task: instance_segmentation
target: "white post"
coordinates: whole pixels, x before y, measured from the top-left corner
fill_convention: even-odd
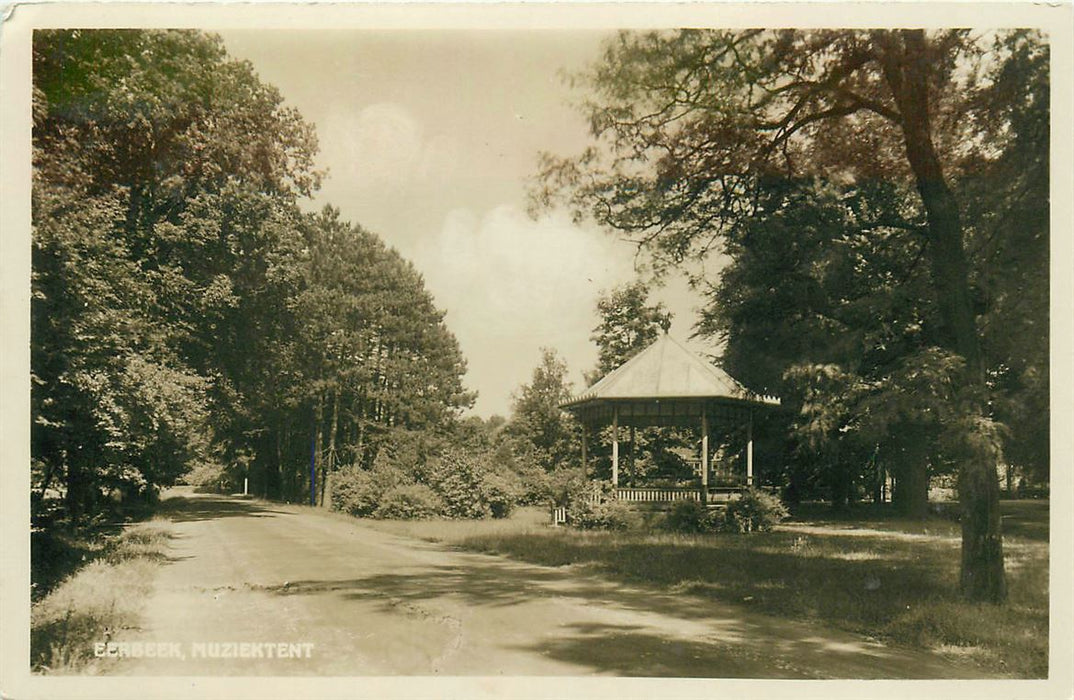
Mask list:
[[[243,494],[244,496],[248,495],[248,478],[244,476],[244,485]]]
[[[749,415],[749,420],[747,428],[747,435],[748,439],[747,446],[747,487],[753,487],[753,458],[752,409]]]
[[[702,484],[701,499],[703,503],[707,500],[708,490],[709,466],[709,429],[706,406],[702,404],[702,429],[701,452],[701,470]]]
[[[619,411],[617,405],[613,405],[613,422],[612,426],[613,430],[612,461],[612,481],[614,489],[618,487],[619,455]]]

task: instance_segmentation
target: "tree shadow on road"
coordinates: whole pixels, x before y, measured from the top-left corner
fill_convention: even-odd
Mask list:
[[[184,522],[201,521],[232,517],[272,517],[289,514],[285,511],[276,510],[261,502],[250,500],[242,500],[232,497],[199,494],[194,496],[171,496],[162,502],[160,514],[174,522]]]
[[[975,676],[926,654],[897,650],[845,634],[755,613],[688,594],[672,594],[642,587],[621,585],[583,572],[527,565],[488,556],[460,555],[464,564],[415,566],[399,572],[351,579],[296,581],[263,589],[279,596],[332,596],[340,610],[350,602],[379,604],[379,612],[430,618],[443,618],[444,601],[460,602],[470,609],[501,609],[531,605],[530,611],[503,612],[505,619],[524,620],[531,614],[536,627],[548,628],[551,614],[581,614],[588,610],[613,622],[597,624],[564,617],[551,634],[535,635],[536,641],[519,646],[517,636],[506,640],[505,647],[578,665],[581,672],[639,676],[807,678],[821,676],[849,678],[943,678]],[[551,600],[567,605],[541,605]]]
[[[752,645],[710,639],[692,640],[665,636],[635,625],[622,625],[579,623],[566,626],[562,635],[525,648],[555,659],[583,665],[600,672],[633,677],[746,678],[798,679],[820,677],[809,670],[796,667]]]

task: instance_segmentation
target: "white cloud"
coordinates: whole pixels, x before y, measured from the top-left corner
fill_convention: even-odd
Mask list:
[[[563,216],[550,216],[534,221],[513,206],[500,206],[480,216],[467,209],[452,210],[445,219],[439,236],[421,245],[414,257],[439,305],[448,311],[447,321],[469,362],[468,384],[480,394],[477,412],[507,412],[506,394],[528,379],[539,358],[537,348],[550,345],[569,358],[576,378],[595,361],[595,352],[589,339],[595,320],[595,302],[601,291],[633,277],[632,249],[599,232],[574,226]]]
[[[366,106],[355,113],[345,108],[332,111],[318,128],[323,154],[334,176],[345,180],[349,186],[378,191],[398,189],[420,181],[446,178],[452,174],[458,159],[458,146],[448,136],[427,134],[423,124],[401,105],[389,101]]]

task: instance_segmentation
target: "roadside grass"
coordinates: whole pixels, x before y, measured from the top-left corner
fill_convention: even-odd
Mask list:
[[[519,535],[542,532],[547,529],[549,513],[546,507],[521,507],[516,509],[509,518],[480,520],[439,518],[422,520],[396,520],[360,519],[363,525],[382,532],[433,542],[448,544],[458,544],[472,537]],[[341,514],[340,516],[354,522],[351,516]]]
[[[31,607],[31,666],[35,673],[74,673],[91,668],[96,660],[93,653],[93,643],[108,641],[115,631],[137,625],[141,608],[151,587],[154,570],[166,557],[165,551],[169,537],[165,521],[155,520],[133,525],[103,543],[94,542],[95,559],[60,582],[53,590]]]
[[[1027,520],[1005,539],[1010,600],[1001,607],[961,602],[958,592],[960,549],[957,524],[938,518],[914,522],[877,518],[854,522],[810,522],[783,526],[775,531],[744,536],[725,534],[689,535],[649,532],[584,532],[546,526],[547,513],[538,509],[510,521],[379,523],[376,528],[548,566],[576,566],[622,582],[739,604],[757,612],[834,626],[891,643],[968,659],[990,674],[999,673],[1016,678],[1045,678],[1048,673],[1048,576],[1047,503],[1034,509],[1004,504],[1007,513]]]

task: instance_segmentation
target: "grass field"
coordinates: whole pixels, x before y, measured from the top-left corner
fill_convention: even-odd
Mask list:
[[[957,592],[960,544],[958,523],[941,517],[916,522],[893,519],[884,512],[868,510],[833,518],[825,509],[805,510],[774,532],[749,535],[680,535],[651,532],[583,532],[547,526],[547,513],[540,509],[523,509],[508,521],[367,522],[378,529],[549,566],[577,566],[618,580],[740,604],[760,612],[832,625],[892,643],[970,658],[984,668],[1020,678],[1047,677],[1048,627],[1048,503],[1040,501],[1003,502],[1009,601],[1001,606],[962,603]]]

